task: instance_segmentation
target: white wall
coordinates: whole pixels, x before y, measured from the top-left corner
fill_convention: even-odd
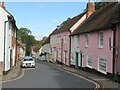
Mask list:
[[[70,62],[71,60],[71,65],[76,65],[76,53],[78,53],[79,60],[78,61],[78,66],[82,65],[80,64],[81,62],[80,49],[80,36],[76,35],[73,36],[71,36],[71,55]]]
[[[49,61],[50,59],[50,55],[49,57],[50,53],[50,44],[44,44],[40,49],[39,51],[39,55],[42,53],[46,53],[46,55],[39,56],[39,61],[40,60],[45,60]]]
[[[12,50],[12,27],[10,27],[10,23],[8,21],[6,24],[6,33],[5,37],[6,35],[5,44],[5,70],[3,71],[8,71],[10,68],[10,50]],[[5,21],[9,20],[8,19],[7,15],[8,17],[9,14],[0,6],[0,49],[1,47],[0,52],[0,61],[3,62],[4,62],[4,27]]]

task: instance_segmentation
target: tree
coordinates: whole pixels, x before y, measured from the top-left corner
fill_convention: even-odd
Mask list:
[[[103,2],[103,0],[99,1],[101,2],[95,2],[95,10],[97,10],[108,5],[109,4],[113,2]],[[84,12],[87,11],[87,7],[85,10],[84,8]]]
[[[30,53],[30,46],[36,45],[35,44],[36,41],[34,36],[32,35],[28,35],[32,33],[31,30],[27,29],[29,28],[24,28],[22,27],[18,30],[17,34],[17,38],[20,39],[21,39],[22,43],[24,43],[26,48],[26,55],[29,55]]]
[[[44,36],[42,39],[44,42],[47,38],[47,36]]]
[[[108,5],[109,4],[113,2],[102,2],[104,0],[100,0],[102,1],[100,2],[95,2],[95,9],[97,10]]]
[[[21,27],[17,32],[17,38],[22,40],[22,43],[26,43],[26,37],[30,34],[32,33],[29,29]]]
[[[32,35],[28,35],[26,38],[26,55],[30,55],[30,47],[35,45],[35,43],[36,41],[34,36]]]

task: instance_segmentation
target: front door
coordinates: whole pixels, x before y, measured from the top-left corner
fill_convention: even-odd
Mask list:
[[[78,67],[79,61],[78,63],[79,59],[79,55],[80,54],[76,53],[76,67]]]

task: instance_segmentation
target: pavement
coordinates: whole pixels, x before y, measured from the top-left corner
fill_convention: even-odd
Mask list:
[[[1,78],[0,82],[2,79],[2,81],[6,81],[14,79],[20,76],[21,74],[22,69],[21,69],[20,65],[20,61],[18,61],[14,67],[5,75],[0,76],[1,77],[0,80]]]
[[[73,73],[84,77],[88,79],[92,80],[96,82],[100,85],[101,89],[102,90],[120,90],[120,83],[113,82],[112,80],[106,77],[99,75],[89,72],[85,71],[81,69],[77,69],[72,67],[70,67],[63,65],[54,63],[44,62],[40,61],[41,63],[46,64],[52,67],[67,71]],[[20,62],[16,63],[18,64],[6,75],[3,75],[2,77],[2,81],[5,81],[13,79],[19,77],[21,74],[22,69],[20,67]]]

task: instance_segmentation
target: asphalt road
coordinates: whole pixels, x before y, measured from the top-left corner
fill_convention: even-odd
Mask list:
[[[88,88],[90,89],[91,87],[91,90],[96,87],[95,86],[93,83],[92,83],[86,80],[76,76],[63,71],[57,69],[43,64],[39,62],[36,62],[36,68],[27,68],[23,70],[24,73],[22,77],[16,80],[7,82],[4,82],[2,85],[3,88]]]

